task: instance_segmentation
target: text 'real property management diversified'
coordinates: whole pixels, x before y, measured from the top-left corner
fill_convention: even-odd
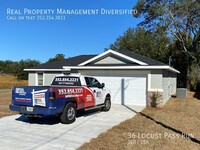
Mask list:
[[[97,9],[65,9],[61,8],[53,9],[31,9],[27,8],[19,9],[7,8],[6,13],[8,15],[100,15],[132,15],[133,13],[137,13],[137,11],[133,9],[107,9],[103,8]]]

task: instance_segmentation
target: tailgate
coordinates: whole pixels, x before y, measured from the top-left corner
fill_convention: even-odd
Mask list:
[[[48,105],[49,93],[49,87],[39,86],[16,86],[13,88],[12,95],[12,104],[16,105],[31,106],[44,106],[44,107]]]

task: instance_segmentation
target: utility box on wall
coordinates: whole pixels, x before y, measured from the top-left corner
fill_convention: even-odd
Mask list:
[[[176,94],[177,98],[183,99],[187,98],[187,89],[185,88],[177,88],[177,90]]]

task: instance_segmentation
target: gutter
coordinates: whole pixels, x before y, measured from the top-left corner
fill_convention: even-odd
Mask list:
[[[126,69],[142,69],[140,70],[147,69],[162,69],[171,71],[176,73],[180,73],[179,71],[169,66],[64,66],[62,67],[66,70],[75,69],[85,70],[87,69],[96,70],[101,69],[106,70],[110,69],[114,70],[119,69],[125,70]]]
[[[25,69],[23,70],[28,72],[29,71],[42,71],[40,72],[45,71],[53,72],[62,71],[71,71],[71,69]]]

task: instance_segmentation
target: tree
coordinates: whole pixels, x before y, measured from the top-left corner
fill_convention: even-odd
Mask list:
[[[156,0],[158,1],[152,0],[139,0],[137,4],[134,8],[135,9],[136,9],[138,13],[133,15],[136,17],[144,16],[142,17],[146,18],[138,25],[144,26],[148,28],[154,29],[158,26],[161,26],[168,30],[170,34],[172,34],[175,38],[181,42],[184,51],[186,52],[188,51],[187,47],[187,43],[190,35],[195,36],[195,35],[199,29],[200,21],[200,1],[194,0]]]
[[[150,30],[154,30],[159,26],[166,30],[167,32],[173,40],[177,40],[180,43],[181,49],[180,51],[186,54],[185,57],[186,57],[187,67],[186,65],[187,71],[187,79],[189,79],[189,73],[190,75],[189,69],[192,63],[197,63],[198,59],[197,54],[200,52],[196,50],[198,49],[194,49],[193,41],[196,39],[200,26],[200,1],[198,0],[143,0],[138,0],[137,5],[133,8],[136,9],[138,13],[133,15],[136,17],[144,17],[144,21],[142,21],[139,25],[144,27]],[[189,83],[187,83],[187,88],[189,85]]]
[[[52,62],[56,61],[63,60],[65,59],[65,55],[63,54],[57,54],[54,58],[50,58],[47,62]]]
[[[168,50],[167,46],[170,42],[169,38],[167,37],[165,32],[163,31],[161,27],[158,27],[156,31],[148,31],[143,28],[139,27],[137,28],[130,28],[125,31],[124,35],[121,36],[117,38],[114,44],[111,44],[109,48],[115,50],[124,50],[122,49],[128,50],[153,58],[164,62],[168,62]]]
[[[195,56],[198,64],[200,64],[200,27],[199,30],[194,37],[193,41],[192,42],[192,48],[191,48],[195,53],[196,51],[195,55],[196,54]]]
[[[28,60],[22,60],[18,62],[17,71],[16,76],[17,74],[17,78],[21,80],[27,80],[28,78],[28,73],[23,71],[25,69],[39,65],[41,63],[39,61],[27,59]]]
[[[7,61],[0,61],[0,73],[15,74],[17,71],[17,62],[14,62],[10,60],[5,60]]]
[[[187,83],[184,81],[187,81],[187,71],[186,67],[188,63],[187,62],[186,57],[186,53],[183,53],[181,50],[181,45],[179,41],[177,40],[176,40],[170,44],[168,48],[169,48],[169,54],[171,57],[172,58],[171,65],[173,67],[180,71],[180,74],[178,74],[177,79],[177,85],[178,87],[182,87],[183,88],[187,86]]]

